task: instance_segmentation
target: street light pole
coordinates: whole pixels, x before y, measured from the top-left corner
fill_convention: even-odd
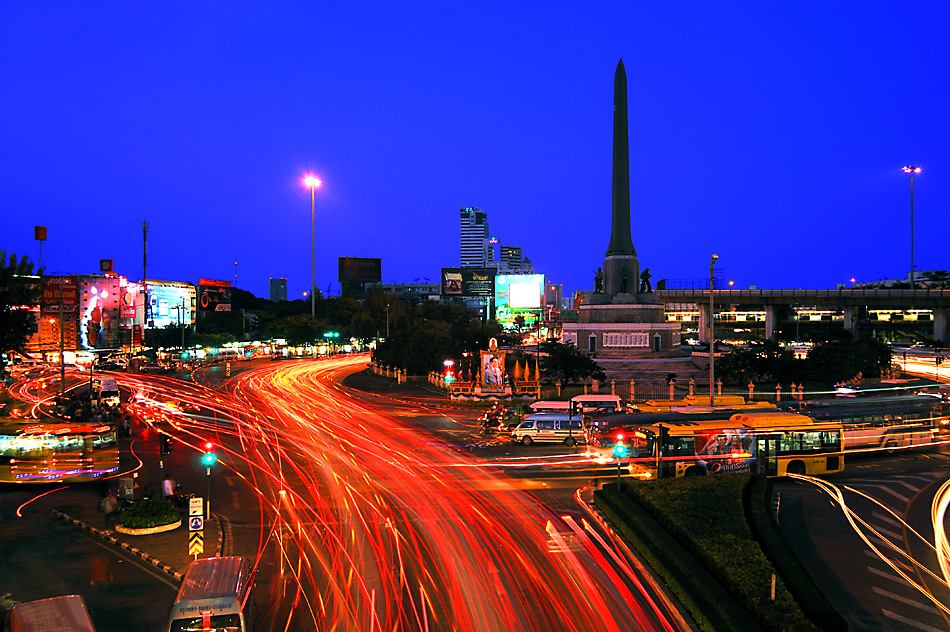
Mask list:
[[[309,175],[304,178],[304,183],[311,188],[312,208],[312,279],[310,292],[311,296],[312,318],[315,318],[315,294],[314,290],[315,286],[315,189],[321,185],[321,181],[313,175]]]
[[[911,246],[910,250],[911,258],[911,266],[910,275],[911,289],[915,289],[914,260],[914,218],[913,195],[913,184],[914,174],[918,174],[922,171],[920,166],[904,166],[903,171],[910,174],[911,178],[911,194],[910,217],[911,239]]]
[[[718,254],[712,254],[710,262],[710,282],[709,286],[710,290],[709,329],[710,354],[709,373],[709,382],[710,406],[714,406],[714,369],[715,347],[714,320],[714,266],[719,257]]]

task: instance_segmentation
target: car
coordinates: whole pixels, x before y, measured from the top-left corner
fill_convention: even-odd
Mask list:
[[[139,365],[139,372],[156,372],[165,371],[164,367],[159,364],[152,362],[147,362]]]

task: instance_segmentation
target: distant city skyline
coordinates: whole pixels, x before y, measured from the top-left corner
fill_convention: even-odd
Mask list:
[[[336,262],[339,256],[380,257],[384,283],[436,276],[458,260],[458,208],[475,204],[491,217],[491,235],[521,247],[537,271],[570,292],[593,289],[593,270],[602,263],[609,241],[613,71],[623,58],[629,87],[630,196],[633,240],[641,267],[649,267],[654,279],[703,279],[711,253],[719,254],[717,269],[738,288],[835,288],[838,284],[908,277],[912,257],[918,270],[946,269],[942,231],[949,202],[945,72],[949,56],[943,31],[950,9],[943,3],[839,5],[644,5],[610,2],[588,7],[543,4],[409,5],[226,4],[213,1],[194,6],[15,4],[7,9],[0,41],[6,91],[0,182],[4,191],[1,249],[39,259],[32,226],[49,227],[42,258],[50,272],[95,273],[100,259],[114,259],[116,272],[138,279],[142,265],[142,221],[149,221],[148,276],[171,280],[221,279],[266,298],[269,277],[287,277],[289,298],[298,298],[310,286],[310,191],[301,180],[311,172],[324,182],[316,194],[316,285],[339,292]],[[914,251],[911,257],[910,178],[901,168],[921,166],[914,180]]]

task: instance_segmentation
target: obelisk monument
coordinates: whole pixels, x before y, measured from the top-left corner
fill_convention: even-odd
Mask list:
[[[629,153],[627,106],[627,86],[625,69],[622,60],[618,62],[615,73],[614,92],[614,114],[611,236],[604,263],[604,292],[611,303],[635,303],[640,279],[639,264],[632,240],[630,218]]]

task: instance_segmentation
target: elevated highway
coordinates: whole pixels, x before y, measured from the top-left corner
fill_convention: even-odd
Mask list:
[[[766,313],[766,336],[773,339],[777,322],[776,311],[777,306],[804,307],[813,307],[838,310],[844,312],[844,328],[849,331],[855,331],[856,321],[872,310],[930,310],[933,327],[932,335],[935,340],[947,340],[947,310],[950,306],[950,290],[918,289],[889,289],[841,288],[834,290],[779,289],[713,290],[713,306],[716,311],[732,310],[733,306],[759,307]],[[705,341],[709,313],[710,291],[690,289],[665,289],[656,291],[656,296],[664,303],[695,303],[700,313],[700,338]]]

